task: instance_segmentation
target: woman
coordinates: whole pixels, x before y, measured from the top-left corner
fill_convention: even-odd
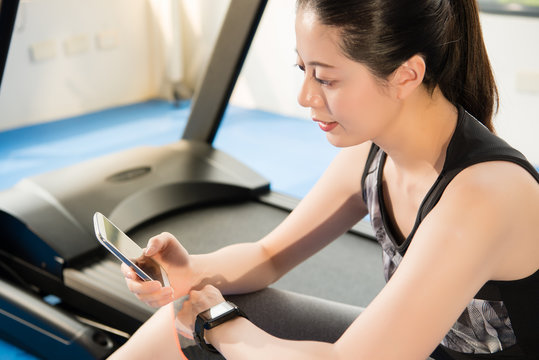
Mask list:
[[[190,256],[172,235],[164,233],[150,240],[145,254],[158,260],[168,272],[173,287],[162,288],[158,283],[141,283],[130,269],[123,267],[129,288],[144,302],[157,307],[189,294],[176,318],[183,333],[195,331],[202,348],[219,351],[226,359],[418,359],[533,358],[538,356],[539,269],[539,176],[523,156],[493,134],[491,118],[497,103],[497,92],[482,39],[476,4],[471,0],[362,1],[298,0],[296,23],[298,66],[306,75],[297,101],[307,108],[333,145],[344,148],[312,190],[283,223],[257,243],[237,244],[206,255]],[[202,326],[209,308],[217,309],[224,300],[222,294],[241,294],[263,289],[347,230],[368,212],[383,252],[387,285],[363,312],[336,327],[333,320],[317,321],[317,310],[304,322],[330,334],[328,338],[320,335],[304,341],[286,340],[268,333],[275,316],[257,320],[259,328],[231,306],[223,311],[231,318],[217,326]],[[164,307],[115,354],[118,358],[148,358],[160,351],[158,358],[179,357],[172,331],[165,332],[172,319]],[[294,334],[306,327],[292,324],[287,339],[302,339]],[[246,311],[249,318],[258,314]]]

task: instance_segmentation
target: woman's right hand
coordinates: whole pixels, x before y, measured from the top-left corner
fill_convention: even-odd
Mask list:
[[[160,307],[187,294],[195,284],[193,282],[193,270],[188,252],[172,234],[165,232],[150,239],[144,252],[144,256],[151,258],[159,263],[166,272],[170,282],[170,286],[163,287],[159,281],[144,281],[138,277],[134,270],[122,263],[122,272],[126,279],[126,283],[130,291],[134,293],[138,299],[153,307]]]

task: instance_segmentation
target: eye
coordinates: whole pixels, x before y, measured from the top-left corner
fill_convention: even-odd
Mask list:
[[[316,81],[322,85],[325,86],[330,86],[332,85],[332,81],[328,80],[324,80],[316,77],[315,75],[314,77],[315,81]]]
[[[318,77],[317,76],[315,71],[314,70],[312,75],[314,80],[323,86],[327,86],[328,87],[332,85],[333,85],[334,82],[330,80],[325,80]]]
[[[328,80],[324,80],[320,78],[317,77],[315,69],[313,69],[312,74],[311,73],[313,79],[317,82],[323,86],[329,87],[333,85],[334,83],[334,81]],[[304,65],[297,63],[294,65],[300,69],[303,73],[304,71],[305,73],[306,69],[305,65]]]

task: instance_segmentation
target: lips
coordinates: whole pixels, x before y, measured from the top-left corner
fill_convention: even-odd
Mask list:
[[[313,121],[317,122],[321,130],[328,132],[334,129],[338,124],[337,122],[326,122],[316,119],[313,118]]]

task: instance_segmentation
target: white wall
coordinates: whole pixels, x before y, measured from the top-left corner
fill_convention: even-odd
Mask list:
[[[187,86],[194,89],[200,81],[211,53],[230,2],[230,0],[180,0],[180,10],[182,23],[183,39],[183,53],[185,77],[184,81]]]
[[[23,0],[19,9],[0,95],[0,128],[4,129],[71,116],[108,107],[144,100],[155,96],[159,88],[161,62],[149,55],[156,52],[150,40],[152,29],[147,0]]]
[[[0,95],[0,129],[59,118],[161,96],[170,89],[166,79],[173,71],[168,63],[170,56],[163,48],[166,36],[156,13],[170,11],[162,7],[165,2],[178,2],[175,11],[179,11],[182,51],[180,57],[181,75],[185,84],[192,89],[199,81],[230,0],[23,0]],[[535,164],[539,164],[539,147],[535,145],[539,134],[539,18],[534,18],[481,14],[485,39],[500,90],[501,108],[495,122],[498,134],[520,150]],[[269,0],[267,7],[231,100],[236,105],[261,109],[308,119],[308,112],[297,104],[296,97],[302,78],[301,73],[293,66],[296,60],[294,28],[295,0]],[[30,45],[52,41],[56,52],[53,58],[34,62],[29,54]],[[88,50],[68,57],[64,47],[65,40],[74,39],[82,35],[88,39]],[[97,44],[97,35],[102,34],[117,37],[117,45],[110,49],[101,49]]]
[[[188,96],[200,80],[230,0],[21,0],[0,94],[0,130],[54,120],[121,105],[138,102],[158,97],[170,98],[175,87]]]
[[[309,119],[309,111],[299,106],[296,100],[303,76],[296,66],[296,50],[294,23],[295,19],[295,0],[270,0],[262,18],[231,100],[233,104],[265,110],[303,118]]]
[[[526,155],[533,164],[539,165],[539,91],[539,18],[488,14],[482,14],[481,17],[485,41],[500,93],[500,107],[498,115],[495,119],[495,126],[499,135]]]

